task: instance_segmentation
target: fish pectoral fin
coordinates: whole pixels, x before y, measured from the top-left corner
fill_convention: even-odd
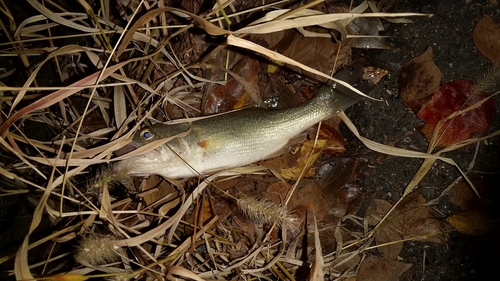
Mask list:
[[[206,138],[198,140],[197,146],[198,145],[203,151],[203,155],[206,156],[213,152],[219,148],[224,146],[225,145],[224,141],[225,140],[218,136],[212,136],[207,138]]]
[[[303,143],[307,136],[307,132],[303,132],[298,135],[289,139],[288,141],[282,148],[266,157],[267,158],[271,158],[276,157],[293,150],[297,147],[302,143]]]

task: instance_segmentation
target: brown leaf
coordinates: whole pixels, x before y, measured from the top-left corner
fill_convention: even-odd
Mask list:
[[[338,130],[338,127],[340,123],[338,116],[330,119],[322,122],[318,136],[318,139],[327,140],[328,142],[326,146],[323,151],[323,153],[328,153],[326,154],[333,155],[345,152],[345,145],[347,144],[342,135]],[[317,126],[314,126],[306,130],[310,136],[316,135]]]
[[[169,194],[176,193],[176,190],[166,181],[157,176],[150,176],[147,180],[142,186],[142,191],[152,190],[149,192],[144,192],[143,200],[144,200],[147,206],[164,198]]]
[[[316,183],[312,182],[307,185],[298,192],[293,195],[288,206],[293,208],[297,208],[301,206],[308,211],[308,224],[314,223],[312,214],[314,213],[316,217],[317,221],[323,221],[324,217],[328,212],[331,206],[330,200],[324,195],[319,186]]]
[[[251,41],[263,46],[264,47],[269,49],[274,50],[279,43],[283,38],[285,34],[285,31],[278,31],[276,32],[269,33],[263,34],[252,34],[250,35],[250,39]]]
[[[350,271],[358,266],[361,259],[362,258],[358,255],[354,256],[346,255],[339,255],[341,256],[335,258],[331,263],[331,264],[330,268],[334,269],[338,272],[346,272]],[[344,280],[348,280],[350,279],[346,279]]]
[[[264,198],[271,201],[277,205],[282,205],[285,198],[286,198],[287,194],[291,188],[290,184],[282,181],[275,183],[270,186],[269,187]]]
[[[334,221],[343,217],[348,214],[352,214],[356,213],[359,207],[362,200],[362,193],[360,189],[356,186],[352,185],[347,185],[343,187],[330,194],[326,195],[330,202],[331,206],[328,212],[328,215],[331,220]]]
[[[424,206],[425,200],[418,192],[414,192],[406,197],[376,231],[376,243],[379,245],[404,239],[413,238],[417,240],[424,240],[436,243],[443,243],[446,238],[443,233],[444,231],[439,221],[433,216],[433,212],[428,206]],[[375,225],[387,212],[391,207],[390,203],[379,199],[374,199],[371,203],[367,211],[367,220],[370,225]],[[379,252],[386,258],[390,260],[396,259],[402,247],[402,243],[398,243],[378,248]]]
[[[404,236],[395,227],[395,223],[392,221],[383,226],[378,228],[375,233],[375,241],[377,245],[381,245],[387,243],[402,240]],[[369,225],[376,225],[389,210],[392,206],[389,202],[379,199],[373,199],[366,213]],[[395,260],[399,255],[403,246],[403,243],[394,243],[381,247],[377,248],[378,252],[384,257],[390,260]]]
[[[264,91],[264,102],[268,108],[278,109],[283,108],[288,108],[299,105],[301,102],[299,98],[296,93],[283,82],[274,76],[268,76],[268,82]]]
[[[423,103],[427,97],[438,90],[440,84],[441,74],[440,70],[435,64],[432,58],[432,49],[429,47],[425,53],[413,59],[404,66],[402,68],[398,77],[399,91],[404,103],[415,112],[419,111]]]
[[[282,169],[289,168],[291,168],[295,166],[299,157],[298,153],[293,154],[291,153],[285,153],[281,155],[280,156],[269,159],[264,160],[258,163],[261,165],[270,169],[278,172]]]
[[[252,103],[252,99],[246,91],[243,85],[233,78],[231,78],[226,85],[220,86],[218,87],[204,99],[202,110],[203,115],[207,115],[225,112],[248,106]],[[258,75],[259,65],[258,61],[249,57],[243,57],[235,66],[233,70],[234,73],[240,76],[251,85],[255,85],[255,90],[258,91],[257,82],[258,84]]]
[[[500,62],[500,26],[496,23],[495,23],[491,17],[487,15],[483,15],[483,17],[478,21],[473,32],[473,39],[474,43],[480,52],[490,60],[491,60],[493,64],[498,65]]]
[[[355,170],[357,162],[351,158],[335,158],[330,161],[323,164],[321,166],[318,170],[317,175],[318,182],[326,194],[333,192],[339,189],[347,183],[353,174]]]
[[[357,277],[356,281],[377,281],[381,280],[388,281],[398,281],[400,276],[412,266],[412,264],[405,263],[394,261],[389,261],[382,257],[370,256],[364,259],[359,268]]]
[[[432,209],[429,207],[424,205],[426,201],[419,192],[415,192],[408,195],[395,210],[402,222],[404,238],[417,238],[417,240],[424,240],[436,243],[443,243],[446,238],[443,234],[443,228],[439,220],[434,217]]]
[[[281,176],[286,179],[297,179],[304,168],[306,166],[304,177],[312,177],[316,173],[314,167],[312,170],[311,168],[323,151],[324,153],[326,149],[329,154],[337,154],[342,153],[346,150],[344,146],[345,142],[341,134],[336,129],[331,126],[325,124],[320,127],[316,144],[314,139],[304,141],[300,147],[300,155],[293,167],[289,168],[284,168],[280,170]],[[314,136],[316,133],[317,127],[313,127],[307,130],[310,136]]]
[[[276,48],[284,55],[303,64],[325,73],[332,73],[335,64],[337,69],[343,65],[348,64],[351,58],[351,46],[352,41],[346,40],[339,46],[339,43],[335,43],[329,38],[321,38],[317,37],[311,38],[307,38],[295,31],[287,31],[284,37]],[[318,81],[325,82],[325,78],[314,75],[312,78]],[[308,73],[304,73],[304,75],[312,75]],[[300,69],[296,70],[302,73]],[[340,51],[337,50],[340,47]]]
[[[482,176],[481,179],[473,179],[474,185],[481,197],[480,198],[475,194],[467,183],[463,182],[458,183],[449,193],[450,200],[457,206],[461,207],[465,212],[453,215],[447,218],[448,223],[449,223],[460,232],[470,235],[481,235],[492,231],[498,229],[498,214],[496,205],[500,196],[500,192],[497,187],[498,177],[494,176]]]
[[[465,182],[460,182],[452,188],[449,194],[449,197],[453,204],[467,211],[475,211],[487,208],[490,204],[495,195],[491,192],[495,183],[493,182],[489,182],[473,180],[474,185],[478,192],[482,197],[480,198],[475,194],[469,185]]]
[[[363,75],[360,79],[373,84],[377,84],[388,72],[389,71],[380,68],[374,67],[368,66],[370,67],[364,67],[363,70]]]

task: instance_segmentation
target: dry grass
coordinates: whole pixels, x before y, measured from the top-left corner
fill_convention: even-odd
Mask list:
[[[154,178],[132,180],[104,169],[96,180],[95,175],[85,173],[91,165],[107,164],[151,150],[163,142],[156,142],[118,158],[112,153],[126,145],[136,130],[151,119],[166,119],[166,115],[177,117],[198,117],[200,112],[199,89],[209,84],[225,84],[224,79],[207,79],[200,76],[204,69],[225,67],[211,64],[210,56],[231,46],[250,50],[268,58],[295,66],[322,77],[334,79],[325,74],[245,39],[247,34],[265,34],[281,30],[317,25],[340,32],[346,39],[345,26],[355,17],[399,17],[422,16],[418,14],[361,13],[369,6],[365,3],[353,9],[357,13],[323,14],[303,7],[295,10],[279,9],[280,2],[260,7],[235,13],[232,1],[217,1],[227,9],[222,13],[218,4],[206,15],[195,15],[184,10],[162,6],[162,1],[132,1],[132,6],[119,5],[128,24],[122,27],[115,25],[108,6],[99,7],[97,14],[82,0],[76,12],[69,12],[47,0],[45,6],[35,0],[29,2],[39,12],[17,25],[12,20],[9,42],[0,45],[6,57],[18,57],[29,71],[23,85],[19,87],[0,85],[2,110],[1,148],[16,160],[0,166],[3,179],[22,183],[18,189],[2,190],[3,196],[31,192],[38,196],[30,228],[16,254],[0,259],[0,264],[15,258],[15,265],[10,273],[20,280],[33,280],[42,276],[52,275],[52,280],[82,280],[94,276],[103,276],[117,280],[162,280],[175,278],[201,280],[227,279],[244,280],[259,278],[270,280],[296,280],[296,273],[310,267],[310,280],[321,280],[326,272],[332,279],[352,276],[357,268],[344,271],[338,269],[370,247],[377,226],[358,232],[338,228],[337,251],[322,256],[318,227],[314,225],[316,256],[313,264],[307,264],[300,258],[302,249],[297,246],[302,236],[287,239],[287,231],[295,221],[287,208],[262,199],[242,198],[236,200],[245,217],[258,224],[271,225],[275,222],[279,229],[268,227],[255,231],[254,239],[226,220],[220,220],[207,189],[221,176],[236,175],[256,175],[264,173],[261,167],[246,167],[213,175],[186,189],[183,182],[159,180]],[[352,122],[342,113],[342,118],[352,132],[370,149],[395,156],[426,159],[401,196],[401,200],[411,192],[436,161],[442,161],[460,169],[452,159],[441,156],[445,152],[495,136],[497,132],[482,138],[472,139],[435,153],[432,142],[427,152],[409,151],[380,144],[361,136]],[[215,37],[228,39],[206,56],[192,61],[185,58],[194,53],[187,48],[173,49],[174,42],[194,39],[188,34],[194,27]],[[61,228],[45,238],[34,242],[30,238],[46,214]],[[267,10],[260,19],[236,31],[229,31],[226,23],[262,9]],[[25,124],[47,127],[52,133],[51,140],[43,142],[23,134]],[[110,195],[111,182],[125,181],[137,200]],[[28,250],[37,247],[55,250],[48,253],[46,259],[36,264],[28,264]],[[54,69],[60,87],[43,80],[42,73],[48,69]],[[348,217],[358,225],[363,226],[363,218]],[[97,118],[99,126],[88,122],[92,118]],[[351,238],[343,242],[341,231]],[[8,9],[4,9],[4,14],[13,16]],[[276,174],[275,182],[283,180]],[[467,173],[460,171],[466,180]]]

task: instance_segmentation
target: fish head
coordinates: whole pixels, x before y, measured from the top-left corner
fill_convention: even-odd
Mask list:
[[[177,124],[170,125],[164,124],[159,124],[150,126],[146,126],[136,132],[131,141],[127,146],[127,153],[135,149],[143,147],[145,145],[158,140],[164,139],[166,144],[167,142],[171,143],[170,140],[180,134],[189,130],[190,126],[188,123],[181,123]],[[151,155],[155,151],[159,153],[164,153],[165,148],[162,144],[156,148],[152,150]],[[158,158],[153,155],[149,158]]]
[[[119,161],[115,166],[115,171],[123,172],[123,171],[132,176],[148,176],[152,174],[160,175],[169,178],[191,177],[197,174],[179,157],[179,155],[166,146],[162,145],[155,149],[146,152],[140,155]]]
[[[137,146],[141,146],[147,143],[149,143],[156,140],[161,139],[161,134],[157,133],[153,126],[147,126],[145,127],[144,127],[140,130],[136,132],[132,140],[132,143]]]
[[[166,139],[171,138],[188,131],[190,128],[190,123],[178,123],[176,124],[158,124],[144,127],[140,130],[134,135],[133,142],[140,144],[144,144],[152,142],[161,139]]]
[[[191,125],[188,123],[179,123],[170,125],[160,124],[144,127],[135,134],[128,146],[135,149],[144,148],[144,153],[121,161],[118,164],[117,169],[125,170],[128,174],[140,176],[154,174],[160,175],[171,178],[188,177],[198,175],[187,163],[193,162],[197,163],[203,156],[204,151],[193,138],[193,135],[189,135]],[[156,145],[151,142],[158,142],[159,140],[160,145]],[[151,149],[146,148],[151,145]]]

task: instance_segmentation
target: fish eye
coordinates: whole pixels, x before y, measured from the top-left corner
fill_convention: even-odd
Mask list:
[[[142,139],[148,140],[152,139],[154,135],[149,129],[146,129],[142,130],[140,135]]]

